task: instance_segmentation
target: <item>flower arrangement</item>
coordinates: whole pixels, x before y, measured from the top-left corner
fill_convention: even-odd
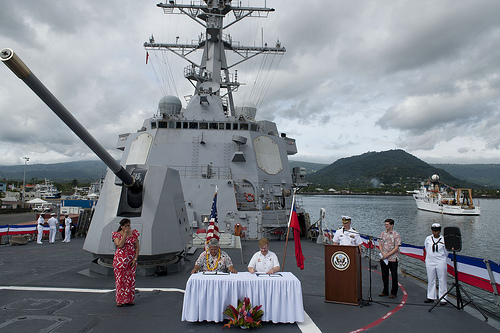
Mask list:
[[[232,325],[248,328],[253,328],[257,327],[259,328],[262,326],[261,319],[264,313],[261,309],[263,305],[256,306],[252,308],[249,298],[245,297],[243,301],[239,300],[238,301],[237,309],[231,305],[228,306],[224,312],[230,319],[229,323],[223,326],[228,328]]]

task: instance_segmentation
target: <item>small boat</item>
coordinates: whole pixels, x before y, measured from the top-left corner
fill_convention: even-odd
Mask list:
[[[480,215],[480,210],[479,203],[474,205],[472,197],[472,189],[468,188],[463,188],[455,189],[440,182],[438,174],[434,174],[429,180],[422,182],[421,186],[413,195],[418,209],[438,213],[452,215]]]
[[[44,184],[37,184],[35,188],[35,192],[36,190],[39,194],[40,199],[57,199],[61,198],[61,191],[60,191],[48,180],[46,178]]]
[[[35,186],[31,186],[27,185],[26,188],[27,192],[25,194],[25,199],[30,200],[35,198],[39,198],[44,200],[51,199],[57,199],[61,198],[61,192],[47,179],[45,179],[43,184],[36,184]]]

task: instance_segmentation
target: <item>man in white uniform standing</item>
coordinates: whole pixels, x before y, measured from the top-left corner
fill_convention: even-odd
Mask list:
[[[43,229],[45,222],[43,215],[43,213],[41,213],[37,221],[37,244],[42,244],[43,233]]]
[[[71,228],[72,220],[67,213],[66,215],[65,213],[65,237],[63,241],[61,242],[65,242],[69,243],[71,238]]]
[[[263,238],[259,240],[258,244],[260,251],[255,253],[252,257],[248,265],[248,271],[251,273],[261,272],[262,273],[272,274],[280,271],[280,265],[277,257],[275,253],[269,251],[269,239]]]
[[[53,244],[55,243],[55,239],[57,228],[57,220],[55,217],[56,214],[55,213],[51,213],[51,219],[50,217],[48,221],[49,227],[49,241],[52,245]]]
[[[426,303],[431,303],[442,297],[447,291],[447,265],[446,260],[448,253],[445,246],[444,237],[440,235],[441,229],[441,225],[438,223],[433,223],[431,227],[432,235],[427,236],[424,243],[426,254],[425,262],[426,266],[428,280],[427,299],[423,301]],[[436,277],[439,281],[439,296],[436,298]],[[440,304],[442,305],[446,305],[446,301],[443,299]]]
[[[353,228],[351,228],[351,217],[347,216],[342,216],[343,227],[336,230],[333,240],[333,245],[344,245],[357,246],[361,252],[361,247],[362,241],[359,233]]]

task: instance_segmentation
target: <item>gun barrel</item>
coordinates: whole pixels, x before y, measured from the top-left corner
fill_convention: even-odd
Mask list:
[[[140,190],[141,184],[136,183],[134,178],[116,161],[74,117],[59,101],[39,80],[31,71],[25,63],[16,55],[12,49],[6,48],[0,51],[0,59],[8,67],[22,80],[27,84],[30,88],[76,135],[102,160],[123,183],[126,187],[130,187],[136,190]]]

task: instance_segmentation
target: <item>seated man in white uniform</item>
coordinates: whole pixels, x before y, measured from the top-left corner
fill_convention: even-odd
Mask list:
[[[351,217],[347,216],[342,216],[343,227],[336,230],[333,240],[333,245],[344,245],[357,246],[361,252],[361,247],[362,241],[359,233],[353,228],[351,228]]]
[[[260,251],[255,253],[252,257],[249,263],[248,268],[249,273],[257,273],[255,272],[270,274],[277,273],[280,269],[280,265],[277,257],[275,253],[269,251],[269,239],[263,238],[259,240],[258,244]]]

